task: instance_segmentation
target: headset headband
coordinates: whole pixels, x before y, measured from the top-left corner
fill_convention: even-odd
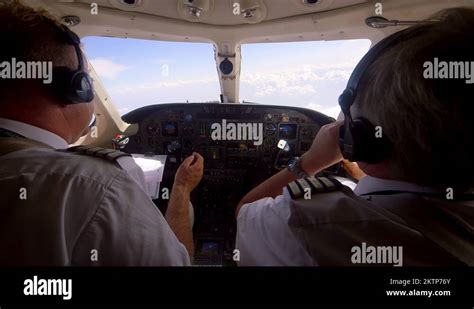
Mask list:
[[[368,69],[375,61],[387,48],[414,37],[428,30],[428,26],[421,26],[415,29],[408,28],[390,35],[379,42],[370,49],[359,62],[353,71],[349,79],[345,90],[339,99],[339,103],[344,114],[350,114],[350,106],[354,103],[361,81]]]
[[[80,37],[64,25],[57,25],[54,21],[47,19],[50,24],[58,33],[64,43],[73,46],[78,60],[78,66],[74,71],[66,67],[55,67],[54,70],[56,77],[53,82],[53,87],[55,91],[61,98],[64,104],[74,104],[91,102],[94,97],[93,81],[85,70],[84,58],[80,47],[81,43]]]
[[[83,71],[84,67],[84,63],[80,46],[81,45],[81,41],[78,35],[69,29],[67,26],[63,25],[58,25],[53,21],[49,19],[47,19],[48,23],[50,23],[52,27],[53,27],[58,30],[58,31],[64,42],[65,43],[74,47],[78,60],[78,71]]]

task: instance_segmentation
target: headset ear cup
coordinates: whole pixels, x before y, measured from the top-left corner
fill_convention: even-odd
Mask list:
[[[371,163],[367,161],[372,161],[371,154],[372,149],[370,148],[372,135],[369,128],[365,122],[360,119],[354,119],[352,128],[351,132],[353,136],[353,161],[357,161]]]
[[[53,80],[51,85],[54,93],[64,104],[73,104],[91,102],[94,97],[93,83],[90,77],[87,73],[80,71],[74,71],[66,67],[56,67],[53,71]]]
[[[92,79],[90,77],[86,72],[78,71],[72,76],[69,96],[71,101],[75,103],[87,103],[92,101],[94,97],[94,92]]]
[[[339,145],[341,153],[345,159],[349,160],[350,161],[354,161],[353,158],[353,140],[351,130],[351,122],[346,119],[344,125],[339,128]]]
[[[375,127],[365,118],[358,118],[353,120],[353,126],[351,130],[353,142],[353,160],[373,164],[381,162],[388,156],[390,145],[387,138],[382,133],[382,136],[377,136]]]
[[[53,70],[53,77],[52,82],[50,86],[52,91],[55,96],[66,104],[70,103],[67,94],[69,91],[71,78],[75,72],[67,67],[55,67]]]

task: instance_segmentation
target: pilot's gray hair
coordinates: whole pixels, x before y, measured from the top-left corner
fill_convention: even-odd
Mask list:
[[[472,62],[474,53],[474,8],[454,8],[441,11],[430,19],[440,20],[431,25],[428,31],[395,45],[381,55],[369,68],[367,73],[362,81],[355,107],[356,113],[367,118],[376,126],[380,126],[393,144],[394,150],[388,160],[390,176],[396,179],[408,181],[422,185],[438,187],[460,187],[466,189],[474,184],[474,155],[473,151],[474,135],[474,86],[461,79],[430,79],[424,77],[424,63],[438,58],[447,61],[459,61]]]

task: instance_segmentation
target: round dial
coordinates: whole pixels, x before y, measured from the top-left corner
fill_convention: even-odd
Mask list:
[[[160,131],[159,126],[157,124],[151,123],[147,126],[147,128],[146,129],[148,133],[148,134],[153,135],[158,135]]]
[[[166,136],[177,136],[178,132],[177,124],[172,122],[169,122],[164,124],[164,131],[163,135]]]
[[[267,121],[273,121],[274,119],[273,115],[271,113],[267,113],[266,115],[265,113],[264,120]]]
[[[168,153],[173,153],[180,149],[181,147],[181,145],[179,141],[174,141],[170,142],[167,146],[167,149]]]
[[[263,146],[266,148],[271,148],[275,146],[274,143],[274,139],[272,138],[266,137],[265,139],[264,137]]]
[[[264,128],[265,134],[266,135],[274,135],[277,129],[276,125],[272,124],[266,124]]]

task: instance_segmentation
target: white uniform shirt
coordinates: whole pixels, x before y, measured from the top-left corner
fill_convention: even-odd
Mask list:
[[[263,198],[252,203],[246,204],[241,208],[237,219],[237,232],[236,247],[240,252],[240,266],[314,266],[314,261],[309,255],[294,235],[288,225],[288,220],[290,217],[290,204],[291,198],[286,188],[284,188],[283,194],[274,198]],[[365,176],[359,182],[353,191],[358,195],[367,194],[373,192],[387,190],[396,190],[412,192],[436,192],[433,189],[419,186],[414,184]]]
[[[0,157],[0,192],[2,196],[0,203],[0,266],[13,265],[84,265],[99,266],[104,265],[119,266],[123,265],[146,266],[189,265],[190,261],[185,247],[180,243],[160,212],[141,186],[140,175],[133,169],[137,177],[132,177],[129,172],[103,159],[42,148],[31,148],[10,153]],[[67,142],[55,134],[24,123],[0,118],[0,127],[45,144],[55,149],[64,149],[68,147]],[[26,189],[26,199],[20,195],[20,189]]]
[[[51,132],[28,124],[4,118],[0,118],[0,128],[6,129],[13,132],[23,136],[29,139],[35,140],[47,145],[55,149],[68,149],[68,143],[64,139],[57,135]]]

